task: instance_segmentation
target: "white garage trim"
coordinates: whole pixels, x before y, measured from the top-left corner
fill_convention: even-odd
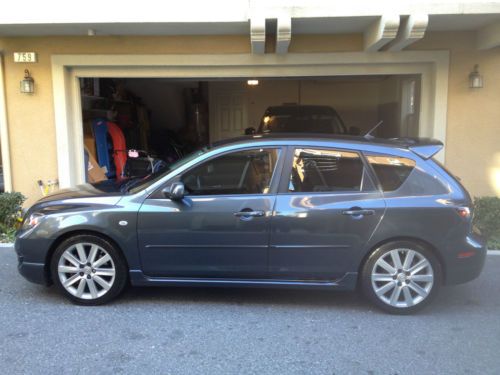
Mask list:
[[[61,187],[68,187],[84,181],[83,140],[82,119],[79,82],[79,77],[184,78],[211,79],[216,78],[277,77],[314,77],[348,75],[420,74],[422,78],[422,94],[420,118],[420,136],[432,137],[445,141],[446,135],[446,124],[449,57],[449,51],[406,51],[402,52],[367,53],[363,52],[341,53],[269,55],[241,54],[206,55],[52,55],[52,69],[57,145],[59,181]],[[444,162],[444,150],[437,157]]]
[[[4,186],[5,191],[11,191],[12,189],[11,167],[10,158],[10,147],[7,115],[5,95],[4,75],[3,66],[3,56],[4,55],[0,54],[0,143],[2,159]]]

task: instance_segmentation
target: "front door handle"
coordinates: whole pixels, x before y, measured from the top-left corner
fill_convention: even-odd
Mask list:
[[[343,216],[344,215],[357,216],[364,216],[373,215],[375,214],[375,210],[367,209],[351,209],[342,211]]]
[[[244,211],[236,212],[235,211],[234,216],[239,217],[262,217],[266,214],[265,213],[264,211],[246,211],[242,210]]]

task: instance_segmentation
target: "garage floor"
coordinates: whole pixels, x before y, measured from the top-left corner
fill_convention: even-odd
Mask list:
[[[489,255],[483,275],[477,280],[465,285],[445,288],[432,306],[416,316],[390,316],[374,310],[354,293],[340,293],[247,289],[142,289],[136,288],[128,290],[123,297],[111,305],[100,307],[81,307],[72,305],[57,294],[54,288],[47,288],[28,283],[17,274],[15,253],[12,248],[0,248],[0,367],[5,374],[161,373],[166,374],[451,374],[497,374],[500,368],[500,296],[498,292],[500,256]]]

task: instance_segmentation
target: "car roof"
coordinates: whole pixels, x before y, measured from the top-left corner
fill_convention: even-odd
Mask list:
[[[297,133],[266,133],[264,134],[251,135],[217,141],[211,144],[211,147],[216,148],[224,146],[239,145],[243,144],[248,145],[273,142],[282,145],[296,145],[302,143],[315,143],[322,144],[332,142],[356,146],[360,148],[364,146],[380,146],[390,148],[403,148],[411,150],[425,159],[430,158],[443,147],[443,143],[438,140],[429,138],[378,138],[370,136],[358,136],[331,134]]]
[[[263,133],[265,134],[248,135],[217,141],[212,143],[212,147],[227,145],[246,142],[251,143],[256,143],[265,140],[269,140],[280,141],[280,143],[286,143],[286,141],[293,141],[294,144],[297,141],[316,141],[321,142],[330,141],[350,143],[372,144],[392,146],[395,147],[406,147],[418,144],[435,142],[440,143],[439,141],[427,138],[383,138],[358,136],[321,133]]]

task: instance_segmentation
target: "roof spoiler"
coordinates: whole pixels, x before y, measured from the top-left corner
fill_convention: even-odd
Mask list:
[[[410,150],[424,159],[429,159],[432,157],[442,149],[444,145],[441,141],[435,139],[425,138],[416,138],[413,144],[409,144],[408,147]]]
[[[430,138],[420,138],[404,137],[399,138],[391,138],[388,140],[403,147],[407,148],[416,154],[425,159],[429,159],[441,150],[444,146],[442,142],[438,140]]]

